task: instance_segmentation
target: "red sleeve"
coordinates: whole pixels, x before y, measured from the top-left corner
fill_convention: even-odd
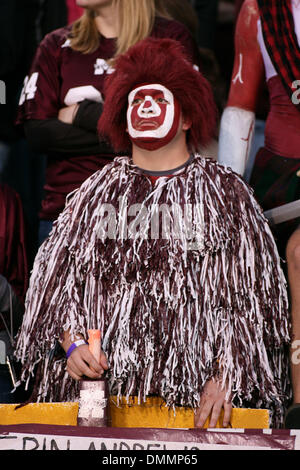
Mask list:
[[[24,85],[20,97],[18,114],[16,124],[21,124],[30,119],[47,119],[56,117],[60,108],[59,104],[60,84],[59,56],[61,49],[61,37],[55,32],[47,35],[41,43],[38,48],[29,73],[24,80]]]
[[[257,38],[257,23],[259,19],[259,12],[256,0],[245,0],[242,6],[239,14],[235,32],[235,53],[234,64],[227,106],[231,106],[246,109],[251,111],[255,111],[258,97],[265,77],[264,66],[263,60],[259,44]]]

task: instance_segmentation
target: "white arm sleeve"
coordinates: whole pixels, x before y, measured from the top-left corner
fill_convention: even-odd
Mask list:
[[[218,156],[218,161],[223,165],[232,168],[234,171],[243,176],[250,151],[254,131],[255,117],[255,113],[238,107],[226,107],[222,115],[220,126]]]

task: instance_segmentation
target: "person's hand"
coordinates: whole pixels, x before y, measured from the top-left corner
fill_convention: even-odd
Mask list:
[[[58,113],[58,119],[63,122],[68,124],[72,124],[79,106],[78,103],[76,103],[74,104],[60,109]]]
[[[224,409],[223,426],[224,428],[228,426],[230,422],[231,413],[232,409],[232,404],[225,400],[227,389],[221,389],[221,384],[219,381],[210,379],[205,385],[200,400],[200,405],[195,414],[195,427],[202,428],[204,425],[208,417],[211,415],[209,427],[216,427],[218,419],[221,413],[222,409]]]
[[[67,361],[67,371],[72,378],[76,380],[81,380],[83,375],[93,379],[97,379],[101,377],[104,371],[108,369],[108,365],[107,360],[105,353],[101,350],[100,359],[100,363],[97,362],[93,355],[89,350],[88,345],[80,345],[73,350]]]

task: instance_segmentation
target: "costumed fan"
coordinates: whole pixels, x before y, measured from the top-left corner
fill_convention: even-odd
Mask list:
[[[211,413],[210,425],[215,426],[224,407],[224,427],[229,423],[232,406],[262,407],[270,410],[274,425],[280,425],[290,395],[285,348],[289,343],[289,325],[286,286],[275,243],[267,222],[250,189],[242,179],[213,160],[204,158],[197,152],[213,137],[215,130],[215,108],[209,84],[187,59],[180,44],[170,39],[158,40],[150,38],[134,46],[115,62],[116,71],[108,78],[105,97],[105,110],[99,122],[99,129],[117,151],[128,151],[128,157],[120,157],[92,176],[75,192],[69,196],[65,209],[56,222],[49,238],[40,249],[35,261],[26,302],[26,314],[17,342],[17,356],[24,364],[22,380],[27,380],[37,363],[39,370],[36,392],[39,400],[75,400],[78,395],[78,381],[83,374],[93,377],[95,366],[85,343],[74,347],[73,342],[86,336],[87,329],[101,329],[103,354],[96,374],[106,369],[111,392],[118,397],[136,396],[143,402],[150,394],[162,397],[168,407],[182,406],[194,408],[196,415],[195,426],[202,426]],[[50,354],[57,340],[66,352],[72,347],[72,352],[68,359]]]

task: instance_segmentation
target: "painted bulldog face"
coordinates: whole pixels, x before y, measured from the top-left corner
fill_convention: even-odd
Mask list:
[[[177,132],[180,120],[181,111],[180,106],[170,90],[159,84],[150,84],[141,86],[131,91],[128,97],[127,124],[130,138],[137,146],[147,150],[156,150],[168,144],[175,136]]]

